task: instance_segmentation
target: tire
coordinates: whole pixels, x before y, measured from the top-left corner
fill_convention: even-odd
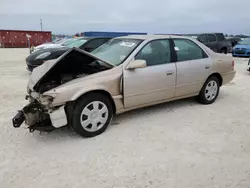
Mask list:
[[[94,137],[101,134],[106,130],[110,123],[112,119],[113,115],[113,111],[112,104],[109,98],[101,94],[97,93],[92,93],[84,96],[77,100],[76,103],[74,110],[73,108],[72,119],[72,126],[73,128],[80,136],[88,138],[90,137]]]
[[[227,54],[227,49],[225,48],[223,48],[219,51],[222,53]]]
[[[211,76],[213,77],[209,77],[203,86],[198,96],[198,101],[203,104],[210,104],[214,103],[214,102],[217,98],[219,94],[220,87],[219,80],[216,76]],[[209,87],[210,89],[210,94],[209,91]],[[210,87],[213,86],[212,88]]]

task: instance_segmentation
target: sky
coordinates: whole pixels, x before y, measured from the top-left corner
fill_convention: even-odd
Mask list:
[[[122,31],[156,33],[168,34],[187,33],[216,32],[222,32],[228,34],[245,34],[250,35],[250,13],[249,15],[250,0],[242,0],[238,1],[234,0],[122,0],[54,0],[0,0],[0,29],[13,29],[36,30],[40,30],[40,19],[43,19],[43,29],[58,34],[73,34],[86,31]]]

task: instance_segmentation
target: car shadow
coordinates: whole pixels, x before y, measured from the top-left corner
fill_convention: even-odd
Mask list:
[[[190,97],[192,98],[189,98],[173,101],[160,104],[148,107],[142,108],[116,115],[111,123],[110,127],[108,129],[116,128],[117,126],[121,126],[126,124],[130,122],[132,120],[130,119],[139,118],[143,116],[150,115],[154,116],[154,114],[158,114],[163,111],[166,112],[171,112],[179,109],[180,108],[187,107],[203,105],[196,101],[195,97]],[[34,131],[33,136],[37,139],[42,142],[48,142],[61,141],[63,142],[68,139],[74,140],[91,139],[97,138],[98,137],[90,138],[84,138],[78,135],[71,127],[67,126],[68,127],[63,127],[55,130],[51,132],[44,132]],[[223,99],[228,97],[228,93],[226,92],[221,91],[220,94],[217,99],[216,102],[218,102]]]
[[[150,114],[158,114],[158,113],[163,111],[170,112],[175,110],[184,106],[194,106],[199,105],[201,104],[197,103],[194,97],[190,97],[192,98],[189,98],[173,101],[159,104],[151,106],[138,109],[119,114],[115,117],[114,116],[113,122],[110,126],[114,125],[115,126],[128,120],[132,118],[135,118],[139,116],[142,116]]]
[[[107,129],[111,129],[118,126],[122,126],[122,124],[125,124],[131,120],[131,119],[138,118],[141,116],[145,116],[149,114],[153,115],[163,111],[168,112],[170,112],[182,107],[185,106],[185,107],[190,106],[194,106],[201,105],[197,102],[196,102],[194,97],[190,98],[184,99],[164,103],[148,107],[138,109],[120,114],[114,117],[113,122],[112,120],[110,127]],[[44,141],[45,142],[64,141],[69,138],[71,139],[78,140],[87,139],[83,138],[76,133],[75,132],[71,127],[67,126],[68,127],[63,127],[55,130],[51,132],[42,132],[36,131],[32,133],[35,138],[42,142]]]

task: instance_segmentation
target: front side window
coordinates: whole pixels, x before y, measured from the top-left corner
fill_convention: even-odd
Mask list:
[[[169,40],[164,39],[166,40],[158,40],[152,41],[145,46],[136,56],[135,59],[138,59],[145,60],[147,64],[147,66],[151,66],[163,64],[170,63],[171,61],[171,50]]]
[[[186,61],[191,60],[202,59],[208,57],[202,49],[196,44],[192,41],[187,39],[174,39],[175,50],[177,55],[177,61]]]
[[[216,36],[213,34],[208,34],[208,41],[211,42],[216,42]]]
[[[116,39],[112,39],[91,52],[94,55],[116,66],[122,63],[137,47],[137,46],[143,41],[138,39],[120,38],[114,38]]]

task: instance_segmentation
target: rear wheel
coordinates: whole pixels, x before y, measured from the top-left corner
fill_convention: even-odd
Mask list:
[[[211,76],[213,77],[208,78],[200,92],[198,98],[199,102],[203,104],[212,104],[217,98],[219,94],[220,87],[218,78],[215,76]]]
[[[98,93],[92,93],[85,96],[78,100],[72,114],[72,126],[75,131],[80,135],[84,137],[93,137],[98,135],[104,132],[110,123],[112,119],[113,115],[113,109],[111,104],[110,99],[103,95]]]
[[[220,53],[228,54],[227,53],[227,49],[226,48],[222,48],[220,51]]]

